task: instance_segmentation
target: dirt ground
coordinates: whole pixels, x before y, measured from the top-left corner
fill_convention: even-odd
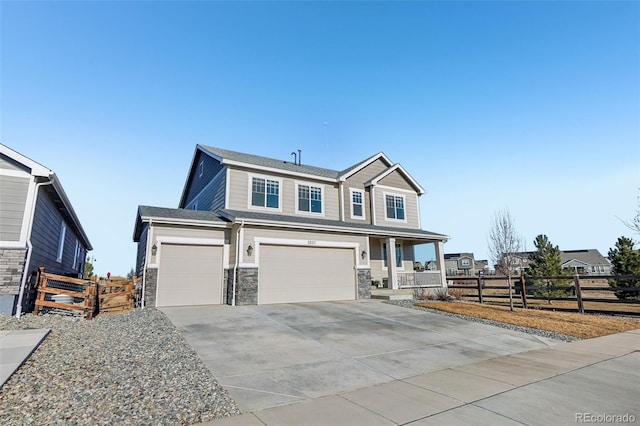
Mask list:
[[[417,305],[424,307],[437,310],[507,323],[520,326],[550,331],[572,336],[582,339],[597,337],[640,328],[640,320],[624,318],[617,318],[606,316],[561,312],[554,312],[531,309],[514,308],[514,312],[510,312],[508,307],[487,305],[470,302],[452,302],[428,301]]]

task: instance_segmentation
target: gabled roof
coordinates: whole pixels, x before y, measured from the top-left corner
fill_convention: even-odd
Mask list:
[[[219,217],[217,213],[210,211],[158,207],[141,205],[138,207],[137,218],[133,236],[134,242],[138,242],[142,231],[142,223],[146,221],[152,221],[179,224],[177,223],[193,224],[195,223],[224,225],[228,222]]]
[[[259,223],[260,224],[281,224],[291,227],[297,225],[306,230],[332,230],[342,232],[348,231],[366,233],[371,235],[390,236],[394,236],[427,240],[433,240],[446,241],[451,238],[446,235],[423,230],[372,225],[364,223],[355,223],[325,219],[314,218],[303,216],[293,216],[252,211],[242,211],[238,210],[222,209],[217,212],[221,217],[231,222],[237,223],[242,221]]]
[[[450,253],[448,254],[446,253],[443,255],[445,260],[456,260],[465,257],[472,259],[474,259],[474,254],[472,253]]]
[[[597,249],[586,249],[582,250],[577,250],[561,251],[560,256],[562,265],[570,262],[574,260],[584,264],[591,265],[608,265],[609,261],[603,256],[600,253]]]
[[[296,175],[307,175],[334,180],[338,178],[339,172],[334,170],[301,164],[296,164],[288,161],[232,151],[203,145],[197,145],[197,148],[221,162],[222,164],[226,164],[271,170]]]
[[[418,184],[416,180],[399,164],[395,164],[380,174],[376,176],[369,181],[365,183],[365,186],[376,185],[378,184],[378,182],[393,172],[397,170],[401,173],[420,195],[424,194],[426,192],[422,186]]]
[[[54,202],[58,207],[63,215],[70,219],[70,224],[74,232],[88,250],[94,250],[76,214],[68,197],[65,192],[59,179],[56,174],[46,167],[0,143],[0,153],[30,169],[31,175],[39,178],[43,178],[42,182],[51,182],[51,186],[53,190],[49,191],[53,198]]]
[[[342,171],[339,176],[340,180],[343,181],[351,176],[381,158],[389,167],[393,165],[393,163],[383,152],[379,152],[365,160],[350,167]]]

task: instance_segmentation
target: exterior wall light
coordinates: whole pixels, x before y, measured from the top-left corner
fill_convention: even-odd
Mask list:
[[[156,243],[154,243],[151,249],[151,252],[153,256],[156,256],[157,252],[157,250],[158,248]]]
[[[252,256],[254,249],[251,245],[252,244],[250,244],[247,249],[247,254],[250,258]]]
[[[367,255],[367,251],[365,250],[364,249],[361,253],[361,257],[364,261],[366,259]]]

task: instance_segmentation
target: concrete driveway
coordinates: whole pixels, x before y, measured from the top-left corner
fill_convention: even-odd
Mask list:
[[[375,301],[354,301],[231,307],[217,306],[166,308],[161,309],[179,329],[217,379],[228,391],[245,413],[370,387],[445,369],[465,366],[498,357],[552,346],[557,343],[549,339],[413,309],[409,309]],[[446,406],[448,398],[433,392],[434,405],[442,398],[440,406]],[[388,389],[389,394],[369,397],[383,401],[394,394],[394,389]]]

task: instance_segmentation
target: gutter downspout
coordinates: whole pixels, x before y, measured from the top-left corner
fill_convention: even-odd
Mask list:
[[[33,247],[31,241],[33,225],[33,220],[35,213],[35,208],[38,200],[38,196],[40,187],[45,186],[52,185],[54,181],[50,180],[47,182],[43,182],[37,183],[35,188],[33,202],[31,207],[31,211],[29,219],[29,229],[27,239],[27,255],[23,272],[19,293],[16,309],[16,313],[15,317],[19,319],[22,313],[22,304],[26,282],[28,275]]]
[[[240,248],[241,244],[240,240],[240,236],[241,230],[244,226],[244,220],[242,220],[236,232],[236,252],[234,270],[233,276],[232,291],[232,300],[231,305],[236,307],[236,292],[237,274],[238,264],[239,266]]]

